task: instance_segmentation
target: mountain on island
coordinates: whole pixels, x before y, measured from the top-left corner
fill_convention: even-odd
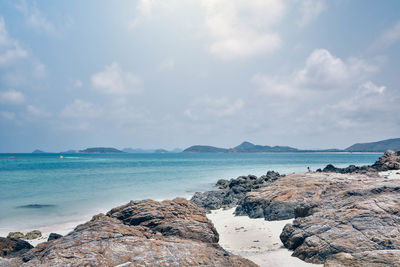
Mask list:
[[[31,153],[48,153],[41,150],[37,149],[36,149]]]
[[[296,152],[300,151],[296,148],[285,146],[266,146],[256,145],[246,141],[233,148],[225,149],[227,148],[221,148],[210,146],[196,145],[188,148],[183,151],[185,153],[248,153],[283,152]]]
[[[396,151],[400,149],[400,137],[395,139],[389,139],[381,141],[368,143],[358,143],[351,146],[345,149],[323,149],[309,150],[299,149],[288,146],[270,146],[256,145],[252,143],[246,141],[237,146],[233,148],[221,148],[212,146],[202,145],[196,145],[185,149],[182,153],[256,153],[279,152],[384,152],[388,150]]]
[[[376,142],[362,143],[357,143],[345,149],[345,151],[350,152],[383,152],[389,150],[391,150],[396,151],[400,149],[400,138],[397,138],[393,139],[389,139]]]
[[[182,150],[177,148],[173,149],[174,150],[158,149],[152,149],[130,148],[125,148],[121,150],[126,153],[178,153],[182,152]]]
[[[95,147],[93,148],[89,148],[82,150],[79,151],[79,153],[126,153],[122,151],[115,148],[99,147]]]

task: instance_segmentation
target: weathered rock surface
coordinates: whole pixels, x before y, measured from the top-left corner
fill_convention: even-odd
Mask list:
[[[21,232],[10,232],[7,236],[7,238],[20,239],[24,239],[25,235]]]
[[[11,256],[17,256],[30,249],[34,247],[27,242],[22,240],[12,238],[8,238],[0,237],[0,257]]]
[[[51,266],[114,266],[123,264],[123,266],[194,266],[198,265],[211,266],[257,266],[250,261],[230,254],[218,245],[218,235],[211,222],[207,219],[203,210],[183,199],[178,198],[171,201],[165,201],[159,202],[150,200],[138,201],[132,201],[126,205],[113,209],[105,215],[101,214],[94,216],[91,221],[76,227],[74,231],[61,238],[40,244],[26,253],[20,258],[8,260],[7,264],[14,263],[23,266],[36,266],[40,265]]]
[[[190,201],[198,206],[203,208],[207,210],[207,211],[222,208],[231,208],[235,206],[245,197],[246,193],[271,183],[284,176],[276,172],[272,171],[268,171],[266,175],[263,175],[258,178],[255,175],[241,176],[235,179],[227,180],[222,179],[217,182],[216,185],[220,190],[216,190],[204,192],[196,192]]]
[[[400,149],[396,152],[392,151],[393,150],[389,150],[384,153],[384,155],[379,158],[371,167],[378,171],[398,170],[400,169]]]
[[[42,233],[38,230],[35,230],[31,231],[25,234],[24,237],[25,240],[29,240],[36,239],[42,236]]]
[[[333,255],[328,258],[323,267],[343,267],[347,266],[360,267],[391,267],[400,266],[400,250],[377,250],[373,251],[367,251],[353,254],[341,252]]]
[[[390,257],[391,253],[384,253],[380,251],[400,250],[400,180],[393,180],[359,174],[317,173],[306,173],[289,175],[281,178],[269,186],[248,193],[237,209],[237,214],[246,214],[252,217],[263,217],[269,220],[279,220],[297,217],[292,224],[286,225],[281,235],[281,240],[287,248],[294,250],[293,255],[308,262],[317,263],[323,263],[329,258],[338,253],[344,252],[352,255],[352,261],[356,261],[375,257],[378,263],[381,256],[392,266],[396,266],[395,259]],[[368,251],[368,257],[363,256],[363,251]],[[353,266],[345,264],[341,266]]]

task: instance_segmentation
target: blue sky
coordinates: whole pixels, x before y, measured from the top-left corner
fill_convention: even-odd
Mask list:
[[[400,2],[396,0],[379,1],[315,0],[187,0],[89,1],[10,1],[2,0],[0,6],[0,152],[29,152],[37,148],[47,151],[59,151],[96,146],[159,148],[183,148],[195,144],[204,144],[232,147],[245,140],[264,145],[287,145],[303,148],[343,148],[357,142],[373,141],[400,136],[400,76]]]

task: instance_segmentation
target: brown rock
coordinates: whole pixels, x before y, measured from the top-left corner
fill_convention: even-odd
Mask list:
[[[392,151],[393,150],[389,150],[384,153],[384,155],[379,158],[371,167],[378,171],[398,170],[400,169],[400,149],[396,152]]]
[[[269,186],[261,188],[248,194],[239,207],[240,211],[253,217],[263,217],[269,220],[277,220],[297,217],[292,224],[286,225],[281,235],[281,240],[287,248],[294,250],[293,255],[308,262],[317,263],[323,263],[332,255],[343,252],[355,255],[364,251],[400,250],[400,189],[400,180],[393,180],[357,174],[321,173],[307,173],[305,174],[294,174],[281,178]],[[392,262],[392,266],[396,266],[394,258],[390,259],[390,253],[375,253],[377,258],[384,254],[387,262]]]
[[[135,226],[144,226],[165,236],[177,236],[182,238],[203,241],[201,242],[217,243],[219,238],[216,230],[212,224],[204,215],[204,211],[193,204],[182,198],[177,198],[172,201],[167,200],[160,202],[151,200],[133,201],[125,205],[113,209],[107,213],[107,216],[119,219],[125,224]]]
[[[113,266],[124,264],[123,266],[194,266],[198,265],[213,266],[257,266],[250,261],[230,254],[217,245],[218,236],[212,224],[207,219],[203,210],[183,199],[174,199],[176,200],[159,202],[150,200],[140,201],[133,201],[123,206],[114,209],[109,212],[108,216],[101,214],[94,216],[91,221],[76,227],[74,231],[63,237],[39,245],[25,254],[20,263],[24,266],[35,266],[39,265],[52,266],[63,266],[67,265],[76,266]]]
[[[389,267],[400,266],[400,250],[376,250],[372,251],[367,251],[353,254],[341,252],[333,255],[328,258],[323,267],[343,267],[347,266],[360,267]]]

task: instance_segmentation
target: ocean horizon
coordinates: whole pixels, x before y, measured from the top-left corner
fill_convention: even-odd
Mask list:
[[[106,212],[116,206],[124,204],[132,200],[150,199],[160,200],[178,197],[190,198],[195,192],[211,190],[218,179],[229,179],[244,175],[253,174],[259,176],[271,170],[284,174],[296,172],[306,172],[309,166],[312,171],[330,164],[340,167],[351,165],[364,165],[374,163],[383,153],[297,153],[273,153],[191,154],[182,153],[160,154],[62,154],[65,158],[60,158],[58,153],[33,154],[15,153],[0,154],[0,235],[5,236],[10,231],[25,231],[43,227],[71,222],[88,220],[94,215],[100,212]]]

